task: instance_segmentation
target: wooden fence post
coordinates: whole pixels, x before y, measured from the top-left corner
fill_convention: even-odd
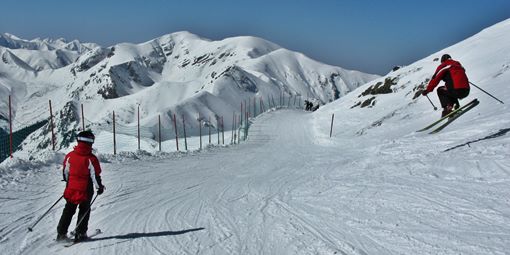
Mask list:
[[[54,124],[53,120],[52,107],[51,100],[49,100],[50,117],[50,121],[52,137],[52,148],[54,152],[55,150],[55,141]]]

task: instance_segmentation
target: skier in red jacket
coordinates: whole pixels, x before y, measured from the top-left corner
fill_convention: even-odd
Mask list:
[[[425,96],[430,92],[432,92],[442,79],[445,83],[445,86],[442,86],[437,89],[437,93],[442,107],[443,107],[442,117],[443,117],[459,107],[459,103],[458,99],[462,99],[468,96],[470,91],[469,81],[465,73],[465,70],[461,64],[457,61],[453,60],[449,54],[444,54],[441,58],[441,63],[437,68],[433,76],[425,90],[423,90],[422,95]]]
[[[57,228],[57,241],[66,240],[68,228],[75,213],[79,205],[78,221],[83,218],[80,224],[76,226],[75,243],[87,239],[88,222],[90,214],[90,205],[94,192],[94,185],[97,189],[97,195],[102,194],[105,188],[102,184],[101,177],[101,168],[98,159],[92,152],[92,147],[95,137],[91,131],[82,131],[77,136],[77,145],[74,150],[66,155],[63,164],[63,178],[67,183],[64,192],[64,197],[67,202],[64,209]]]

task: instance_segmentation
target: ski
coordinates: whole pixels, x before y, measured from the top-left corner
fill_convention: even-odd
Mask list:
[[[474,99],[465,105],[457,109],[446,115],[438,120],[427,126],[421,129],[416,131],[416,132],[420,132],[425,131],[435,126],[445,120],[451,117],[453,118],[453,114],[454,115],[467,108],[473,104],[477,104],[480,102],[476,99]]]
[[[98,235],[104,233],[100,230],[102,229],[97,229],[90,235],[87,236],[89,237],[85,240],[80,242],[74,242],[74,239],[70,239],[71,242],[69,243],[67,243],[63,246],[66,247],[70,247],[76,244],[84,242],[90,241],[90,239]]]
[[[457,112],[454,116],[450,117],[447,122],[438,127],[429,133],[429,134],[433,134],[437,133],[443,129],[459,117],[479,104],[479,101],[477,100],[466,108],[465,108],[461,111]]]

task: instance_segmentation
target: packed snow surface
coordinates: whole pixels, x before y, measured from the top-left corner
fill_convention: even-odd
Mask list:
[[[361,254],[507,254],[510,249],[510,101],[510,46],[510,19],[487,29],[468,39],[362,86],[313,113],[296,110],[271,110],[253,119],[246,141],[230,146],[210,146],[200,151],[178,152],[125,152],[121,155],[111,156],[107,141],[97,144],[103,168],[103,181],[107,188],[92,206],[89,234],[98,227],[104,232],[90,241],[67,248],[55,241],[57,224],[63,208],[62,201],[30,232],[26,231],[62,194],[65,184],[61,181],[61,163],[64,151],[58,153],[46,152],[31,161],[18,157],[4,161],[0,166],[0,246],[4,254]],[[418,91],[427,83],[438,64],[437,59],[445,52],[463,64],[471,81],[505,101],[502,105],[474,87],[461,105],[477,97],[480,104],[439,133],[433,135],[416,131],[437,119],[440,115]],[[431,100],[438,105],[437,96],[431,93]],[[331,120],[334,114],[333,131],[330,138]]]
[[[376,143],[363,139],[329,138],[327,125],[317,129],[324,120],[300,111],[282,110],[261,115],[251,127],[248,142],[224,148],[211,148],[189,155],[176,154],[157,157],[140,155],[141,159],[103,160],[103,178],[108,190],[93,204],[89,232],[97,227],[105,232],[91,241],[66,248],[52,240],[56,237],[56,226],[63,207],[62,202],[30,234],[27,229],[60,195],[64,188],[60,170],[54,165],[39,166],[37,171],[21,179],[2,184],[1,210],[2,217],[0,246],[8,254],[336,254],[505,254],[510,246],[510,216],[509,195],[510,189],[509,138],[489,140],[480,145],[444,152],[439,151],[462,140],[449,138],[442,143],[415,134],[399,139],[380,140]]]

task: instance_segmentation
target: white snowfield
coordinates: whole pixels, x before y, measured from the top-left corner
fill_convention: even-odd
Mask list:
[[[63,207],[62,202],[30,234],[26,229],[60,196],[65,184],[60,181],[61,171],[54,165],[40,167],[36,173],[2,186],[1,210],[2,217],[0,245],[5,254],[506,254],[510,247],[510,188],[509,137],[489,140],[444,153],[439,150],[461,142],[463,138],[451,138],[441,143],[438,138],[413,134],[394,140],[337,137],[330,140],[328,125],[321,125],[328,115],[282,110],[261,115],[251,128],[248,141],[238,146],[211,149],[185,156],[176,155],[164,158],[148,157],[141,160],[126,159],[103,164],[103,180],[108,189],[93,204],[89,231],[100,227],[104,233],[87,242],[66,248],[52,240],[56,237],[56,226]]]
[[[29,161],[18,158],[7,160],[0,165],[0,247],[3,254],[364,254],[510,254],[510,45],[510,20],[506,20],[460,43],[364,85],[313,113],[296,110],[269,111],[254,119],[246,142],[233,146],[208,148],[199,152],[179,153],[133,153],[115,157],[103,153],[111,148],[100,149],[104,183],[107,189],[92,206],[89,233],[98,227],[104,232],[90,241],[67,248],[53,241],[63,206],[62,201],[30,232],[26,231],[62,194],[66,183],[60,182],[62,154],[45,153],[46,159]],[[477,97],[481,103],[439,133],[432,135],[415,131],[438,119],[440,112],[434,110],[425,97],[414,97],[419,85],[425,85],[439,63],[436,59],[446,52],[463,64],[471,81],[506,102],[502,105],[474,87],[462,105]],[[393,81],[390,94],[361,94],[377,83],[388,84]],[[329,137],[332,113],[335,117],[332,138]],[[440,104],[434,92],[429,95],[435,105]],[[371,102],[364,108],[357,103]]]

